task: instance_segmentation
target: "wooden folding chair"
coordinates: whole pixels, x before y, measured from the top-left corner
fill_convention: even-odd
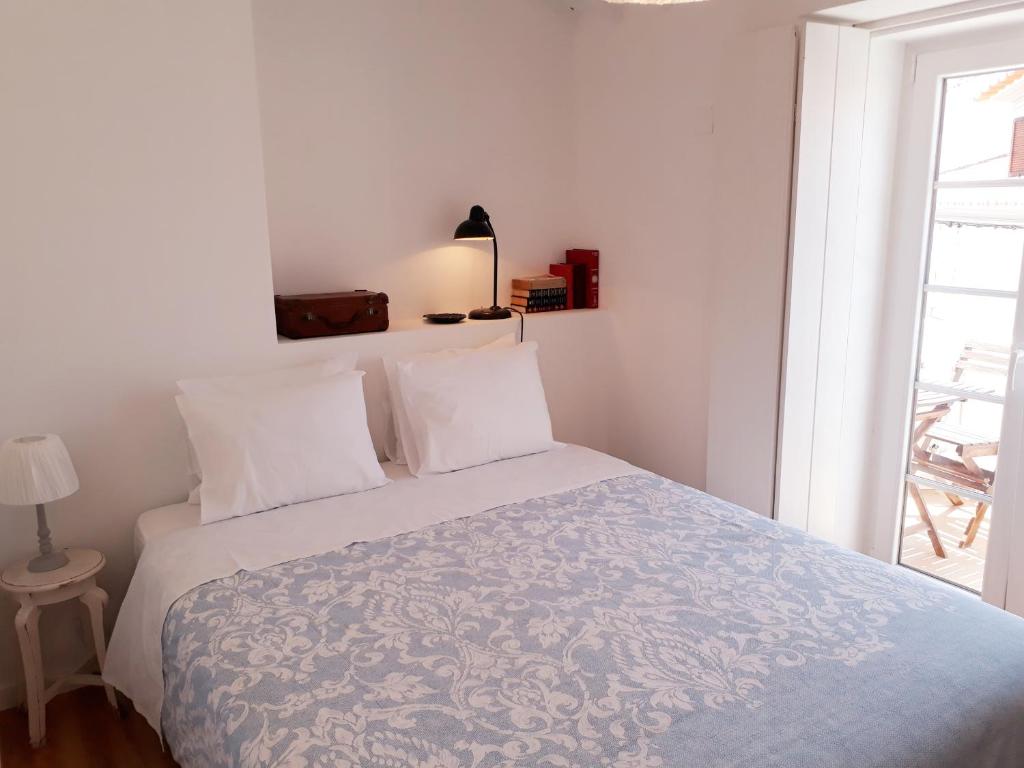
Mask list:
[[[950,485],[990,496],[994,485],[994,473],[979,466],[976,459],[998,455],[999,440],[944,421],[951,412],[953,404],[967,400],[971,394],[994,394],[990,388],[969,385],[963,381],[965,374],[983,374],[987,376],[1007,376],[1011,350],[1002,346],[971,343],[965,346],[955,366],[953,383],[943,388],[955,390],[957,394],[919,391],[912,444],[912,471],[940,480]],[[916,484],[909,482],[909,492],[919,511],[936,555],[945,559],[946,554],[927,506]],[[989,507],[988,502],[979,501],[959,543],[960,548],[972,547]],[[953,506],[962,506],[965,500],[954,492],[945,492],[947,498]],[[951,448],[957,459],[943,455],[938,450],[940,444]]]

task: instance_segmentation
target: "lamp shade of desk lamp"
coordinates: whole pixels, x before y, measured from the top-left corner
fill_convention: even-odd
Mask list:
[[[498,247],[497,238],[489,215],[482,206],[476,205],[471,209],[469,218],[457,227],[454,237],[456,241],[491,241],[493,245],[493,290],[492,307],[472,310],[469,315],[470,319],[479,320],[492,320],[507,319],[511,317],[511,311],[498,306],[497,292],[498,280]]]
[[[63,551],[54,551],[45,514],[45,504],[70,496],[79,489],[79,481],[68,452],[62,440],[56,434],[13,438],[6,441],[0,448],[0,504],[15,506],[36,506],[40,555],[28,562],[30,572],[49,572],[67,565],[68,560]]]

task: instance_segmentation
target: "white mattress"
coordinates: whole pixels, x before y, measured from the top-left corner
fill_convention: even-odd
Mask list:
[[[104,668],[104,679],[132,699],[136,708],[159,733],[163,694],[161,635],[166,612],[177,599],[199,585],[243,571],[252,571],[346,547],[354,542],[379,540],[495,508],[574,489],[640,471],[625,462],[591,450],[569,445],[541,454],[512,459],[454,473],[417,478],[411,476],[406,468],[384,463],[390,484],[370,491],[310,502],[204,526],[198,525],[199,507],[181,504],[144,513],[136,527],[137,542],[141,545],[139,563],[117,619]]]

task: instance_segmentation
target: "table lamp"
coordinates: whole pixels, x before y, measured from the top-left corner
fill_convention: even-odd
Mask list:
[[[0,504],[15,506],[36,506],[40,555],[28,562],[28,570],[32,572],[49,572],[67,565],[68,559],[63,551],[54,551],[45,514],[45,504],[70,496],[79,489],[79,481],[64,442],[56,434],[13,438],[0,445]]]
[[[494,320],[507,319],[511,317],[511,311],[498,306],[498,245],[496,235],[489,216],[483,207],[476,205],[471,209],[469,218],[458,226],[454,236],[454,240],[465,241],[480,241],[487,240],[492,241],[494,262],[493,273],[493,298],[491,307],[473,310],[469,315],[470,319],[479,320]]]

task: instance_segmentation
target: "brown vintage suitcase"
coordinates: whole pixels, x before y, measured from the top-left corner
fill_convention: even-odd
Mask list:
[[[382,293],[361,290],[350,292],[274,297],[278,334],[290,339],[301,339],[386,331],[389,327],[388,308],[388,296]]]

